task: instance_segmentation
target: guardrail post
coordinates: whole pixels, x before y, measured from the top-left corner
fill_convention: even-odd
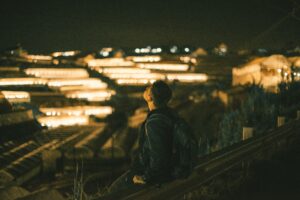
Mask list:
[[[285,117],[283,116],[278,116],[277,121],[277,127],[279,127],[285,124]]]
[[[297,113],[297,118],[299,121],[300,117],[300,110],[298,110]]]
[[[242,140],[245,140],[250,138],[253,137],[253,132],[254,128],[252,127],[243,127],[242,138]]]
[[[57,150],[46,150],[42,152],[43,169],[43,173],[46,174],[53,174],[57,171],[56,170],[57,159],[61,157],[61,152],[60,152]]]

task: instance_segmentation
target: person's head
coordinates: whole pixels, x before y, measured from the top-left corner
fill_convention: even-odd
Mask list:
[[[144,92],[144,94],[143,96],[146,102],[151,105],[152,104],[157,108],[163,107],[167,105],[170,100],[172,96],[172,92],[169,86],[163,81],[157,81],[152,84],[153,85],[148,86]]]

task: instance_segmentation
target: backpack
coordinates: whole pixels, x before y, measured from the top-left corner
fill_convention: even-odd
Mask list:
[[[172,158],[173,169],[172,174],[175,179],[183,179],[188,177],[192,172],[196,164],[198,151],[198,146],[197,141],[193,133],[191,128],[187,122],[183,119],[179,117],[177,117],[174,121],[173,137]]]

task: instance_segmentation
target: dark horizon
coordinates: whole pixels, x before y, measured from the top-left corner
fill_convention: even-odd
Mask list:
[[[48,52],[64,50],[96,50],[104,46],[127,47],[139,47],[149,45],[188,45],[207,48],[216,46],[221,42],[228,44],[229,49],[254,48],[262,47],[276,49],[300,46],[300,8],[298,1],[292,0],[257,0],[241,2],[236,0],[226,1],[208,0],[198,1],[194,0],[154,1],[143,1],[131,0],[123,1],[117,0],[103,1],[75,2],[66,0],[62,2],[56,1],[24,1],[20,2],[16,1],[6,1],[0,8],[0,22],[2,26],[0,37],[0,48],[4,49],[15,45],[19,43],[30,52]],[[292,14],[293,8],[297,8]]]

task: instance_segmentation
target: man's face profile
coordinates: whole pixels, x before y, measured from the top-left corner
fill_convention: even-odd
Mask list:
[[[143,94],[143,97],[146,102],[150,102],[152,100],[151,95],[151,86],[148,86],[145,90]]]

